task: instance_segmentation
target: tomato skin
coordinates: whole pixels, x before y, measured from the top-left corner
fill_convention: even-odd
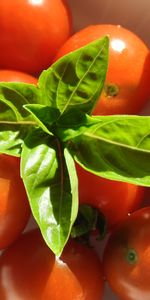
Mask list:
[[[22,82],[26,83],[37,84],[38,79],[26,73],[18,71],[12,70],[10,70],[0,69],[0,82]]]
[[[78,244],[74,241],[70,241],[65,248],[62,255],[58,260],[46,245],[38,229],[35,229],[23,235],[19,240],[3,253],[0,259],[0,299],[9,300],[11,294],[11,300],[19,299],[24,300],[45,300],[50,299],[57,300],[61,300],[63,294],[63,300],[71,300],[75,299],[86,300],[92,300],[90,299],[98,300],[102,299],[103,288],[102,269],[101,264],[96,254],[92,248],[84,245]],[[7,266],[7,272],[4,271]],[[3,284],[3,280],[5,281],[5,285]]]
[[[107,225],[109,230],[111,229],[123,220],[130,213],[135,210],[139,208],[143,200],[145,191],[144,187],[137,186],[129,183],[110,180],[103,178],[101,178],[85,170],[80,166],[76,164],[76,168],[78,177],[79,187],[79,198],[80,204],[88,204],[95,207],[99,209],[99,211],[103,213],[106,218]]]
[[[30,213],[30,209],[25,190],[23,183],[20,177],[20,162],[19,158],[1,154],[0,157],[0,249],[3,249],[7,247],[16,240],[25,227],[29,219]]]
[[[137,211],[132,214],[121,224],[118,227],[111,236],[107,243],[106,248],[104,252],[104,268],[105,274],[109,284],[115,293],[123,300],[142,300],[140,299],[149,300],[150,298],[150,207],[146,207]]]
[[[70,11],[65,0],[0,0],[0,37],[1,35],[0,44],[0,68],[13,69],[33,74],[38,74],[44,69],[49,67],[56,52],[69,36],[71,31],[71,16]]]
[[[103,90],[102,94],[92,114],[99,115],[122,114],[137,114],[141,111],[150,97],[150,88],[149,84],[150,72],[150,55],[149,50],[142,40],[132,32],[120,26],[108,24],[102,24],[87,27],[74,34],[61,48],[56,55],[56,60],[64,55],[85,45],[86,44],[108,34],[110,39],[109,56],[109,65],[105,84],[110,86],[110,84],[117,87],[117,95],[113,96],[108,93],[108,87],[107,92]]]

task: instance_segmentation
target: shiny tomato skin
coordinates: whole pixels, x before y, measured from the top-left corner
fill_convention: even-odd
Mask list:
[[[4,249],[14,242],[18,237],[25,227],[29,219],[30,213],[30,209],[25,190],[22,180],[20,176],[20,162],[19,158],[14,157],[6,155],[0,154],[0,249]]]
[[[37,78],[29,74],[22,72],[14,70],[12,70],[0,69],[0,82],[22,82],[26,83],[37,84]]]
[[[65,44],[61,47],[56,56],[56,60],[64,55],[85,45],[94,40],[98,39],[103,36],[108,35],[110,39],[109,56],[109,63],[105,86],[101,96],[92,114],[99,115],[124,114],[137,114],[141,111],[150,97],[150,87],[149,83],[150,73],[150,54],[148,48],[141,39],[132,32],[120,26],[108,24],[97,25],[89,26],[79,31],[69,38]],[[113,84],[113,93],[111,88]]]
[[[0,259],[0,299],[10,300],[14,300],[18,299],[23,300],[46,300],[50,299],[57,300],[71,300],[75,299],[86,300],[98,300],[102,299],[103,288],[102,265],[93,249],[82,244],[78,244],[74,241],[70,241],[65,248],[61,257],[57,259],[45,243],[38,229],[35,229],[23,235],[19,240],[3,253]]]
[[[111,180],[99,177],[85,170],[80,166],[76,164],[76,168],[78,177],[79,191],[79,200],[80,204],[88,204],[99,209],[99,211],[103,213],[106,219],[107,225],[109,230],[111,229],[123,220],[130,213],[135,210],[139,208],[143,200],[145,191],[144,187],[137,186],[129,183]]]
[[[146,207],[138,210],[125,219],[126,220],[120,224],[110,237],[106,246],[104,253],[104,257],[103,261],[104,265],[104,271],[108,282],[111,287],[118,297],[122,300],[150,300],[150,207]]]
[[[69,36],[71,31],[71,16],[70,11],[65,0],[0,0],[0,37],[1,35],[0,44],[0,68],[20,70],[21,71],[33,74],[38,74],[44,69],[49,67],[56,52]]]

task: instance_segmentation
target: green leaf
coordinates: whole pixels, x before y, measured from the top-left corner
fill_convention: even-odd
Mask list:
[[[0,120],[3,121],[21,121],[28,118],[29,116],[29,112],[23,108],[24,103],[25,104],[32,103],[37,103],[41,101],[41,97],[40,90],[35,85],[22,83],[13,83],[15,82],[7,83],[1,82],[0,85]]]
[[[53,134],[51,132],[51,128],[52,124],[56,121],[59,115],[59,111],[56,109],[49,106],[47,106],[39,104],[26,104],[28,105],[24,105],[24,108],[31,113],[31,114],[35,120],[38,124],[43,130],[44,131],[49,134]]]
[[[71,236],[74,238],[81,237],[79,236],[89,235],[91,231],[96,229],[96,226],[98,213],[97,209],[88,205],[84,204],[80,205],[77,217],[75,222],[72,228],[71,232]]]
[[[82,111],[86,113],[91,113],[97,101],[102,90],[103,86],[106,76],[108,61],[108,51],[109,45],[108,36],[103,38],[95,41],[73,52],[68,54],[56,62],[47,70],[43,71],[39,79],[39,88],[41,89],[43,97],[45,104],[55,108],[60,111],[60,116],[71,109],[75,108]]]
[[[48,135],[38,128],[31,133],[29,135],[25,141],[22,152],[21,161],[22,176],[27,192],[32,211],[47,244],[56,255],[60,255],[69,237],[70,232],[77,215],[78,207],[78,188],[76,172],[74,162],[67,149],[64,149],[56,137]]]
[[[82,132],[79,126],[79,135],[77,135],[77,128],[75,128],[75,134],[73,138],[70,137],[73,136],[73,127],[71,132],[68,128],[66,134],[64,133],[65,138],[68,137],[68,148],[78,163],[87,170],[99,176],[114,180],[123,181],[145,186],[150,186],[150,117],[138,116],[112,116],[90,117],[89,115],[87,125],[82,127]],[[71,135],[69,137],[70,131]]]
[[[28,133],[29,127],[21,125],[20,123],[19,125],[13,124],[1,124],[0,122],[0,153],[3,153],[8,154],[14,156],[19,156],[21,155],[22,145],[23,142]]]
[[[30,84],[20,83],[7,83],[1,82],[0,85],[0,153],[4,153],[17,156],[21,154],[21,147],[23,142],[31,127],[37,125],[33,118],[33,122],[32,120],[31,115],[28,111],[24,109],[23,105],[29,103],[34,103],[34,101],[39,101],[40,96],[40,92],[36,86]]]
[[[85,204],[81,204],[79,207],[78,214],[74,224],[73,225],[71,232],[71,236],[74,238],[80,238],[80,241],[90,243],[90,235],[92,231],[97,231],[97,239],[102,239],[104,238],[107,231],[107,225],[105,216],[96,208],[91,206],[92,205]]]
[[[64,114],[62,118],[60,118],[58,122],[56,124],[54,130],[52,127],[52,129],[54,133],[60,140],[64,142],[68,142],[76,137],[80,135],[86,131],[88,127],[94,124],[94,120],[88,115],[80,111],[78,111],[74,113],[74,110],[70,110],[68,113]],[[97,125],[97,120],[96,123]]]

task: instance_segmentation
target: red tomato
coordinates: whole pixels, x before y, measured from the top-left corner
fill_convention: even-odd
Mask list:
[[[37,84],[38,79],[30,75],[23,72],[21,72],[13,70],[3,70],[5,69],[1,70],[0,68],[0,82],[22,82],[34,84]]]
[[[65,0],[0,0],[0,67],[10,69],[20,70],[28,73],[35,74],[40,72],[51,64],[53,58],[59,48],[65,41],[69,37],[71,28],[71,18],[69,10]]]
[[[0,154],[0,159],[0,249],[7,247],[12,243],[13,243],[23,230],[28,221],[30,214],[30,210],[26,194],[23,183],[20,177],[20,163],[18,158]]]
[[[78,244],[74,241],[70,241],[65,248],[64,252],[60,258],[56,258],[44,242],[38,230],[34,230],[23,235],[19,240],[3,253],[0,259],[0,299],[10,300],[14,300],[18,299],[23,300],[71,300],[75,299],[86,300],[98,300],[102,299],[103,289],[103,285],[102,270],[100,261],[93,249],[81,244]]]
[[[132,114],[139,113],[149,99],[150,97],[150,86],[149,82],[150,74],[150,55],[149,50],[140,38],[130,31],[120,26],[113,25],[101,24],[102,25],[89,26],[74,34],[61,48],[58,52],[56,59],[57,59],[70,52],[79,48],[84,45],[105,35],[109,35],[110,39],[110,47],[109,64],[107,76],[104,89],[93,113],[97,115],[122,114]]]
[[[80,204],[88,204],[93,206],[99,209],[103,213],[106,218],[107,224],[109,228],[110,228],[122,221],[129,213],[136,209],[140,206],[144,196],[144,188],[142,187],[127,183],[110,180],[103,178],[101,178],[85,170],[78,165],[76,165],[79,184],[79,196]]]
[[[111,236],[107,244],[106,248],[104,252],[104,268],[107,280],[109,284],[113,290],[119,297],[119,299],[126,300],[150,300],[150,207],[146,207],[135,212],[122,223],[114,232]]]

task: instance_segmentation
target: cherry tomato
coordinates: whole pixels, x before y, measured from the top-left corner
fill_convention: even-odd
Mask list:
[[[108,34],[110,39],[109,58],[109,65],[105,85],[101,96],[92,114],[100,115],[119,114],[136,114],[140,112],[150,98],[150,87],[149,83],[150,73],[150,55],[149,50],[142,40],[132,32],[120,26],[104,24],[101,25],[89,26],[74,34],[61,48],[58,52],[56,58],[57,59],[71,51],[75,50],[86,44]]]
[[[142,187],[127,183],[123,182],[115,181],[99,177],[85,170],[78,165],[76,165],[77,172],[79,184],[79,198],[80,204],[88,204],[93,206],[99,209],[99,211],[103,213],[106,218],[106,221],[109,229],[110,229],[120,222],[131,212],[135,210],[140,206],[142,202],[144,197],[144,193],[145,189]]]
[[[26,194],[23,183],[20,177],[20,162],[18,158],[6,155],[1,154],[0,157],[0,250],[7,247],[16,240],[25,227],[28,221],[30,214],[30,210]]]
[[[26,73],[13,70],[8,70],[0,69],[0,82],[22,82],[34,84],[37,84],[38,79]]]
[[[59,48],[65,41],[69,37],[71,29],[71,17],[69,9],[65,0],[0,0],[0,68],[13,69],[33,74],[37,74],[50,65],[54,56]]]
[[[150,300],[150,207],[146,207],[135,212],[128,217],[126,219],[123,223],[119,225],[117,229],[113,233],[108,241],[106,248],[104,252],[104,268],[105,274],[109,284],[115,293],[123,300]]]
[[[23,235],[19,240],[3,253],[0,259],[0,299],[10,300],[10,298],[13,300],[17,299],[24,300],[46,300],[50,299],[57,300],[71,300],[75,299],[86,300],[92,300],[90,299],[98,300],[102,299],[103,289],[103,282],[101,262],[100,261],[93,249],[82,244],[78,244],[74,241],[70,241],[65,248],[61,257],[57,259],[44,242],[42,237],[38,230],[36,229]]]

